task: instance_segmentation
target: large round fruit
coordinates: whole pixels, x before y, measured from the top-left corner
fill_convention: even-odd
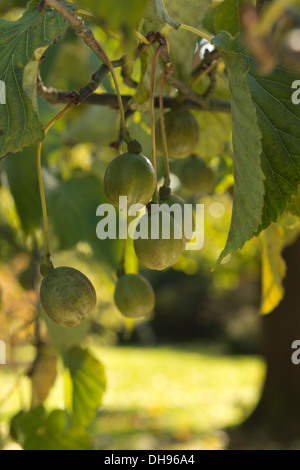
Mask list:
[[[156,270],[163,270],[175,264],[182,254],[184,247],[184,240],[180,229],[173,217],[172,217],[167,213],[158,212],[158,217],[153,212],[151,215],[145,214],[139,221],[137,227],[138,233],[142,232],[144,238],[136,238],[134,241],[134,246],[137,257],[142,264],[149,269]],[[155,231],[158,238],[154,238],[151,233],[152,229]]]
[[[165,114],[165,126],[169,156],[170,158],[179,159],[184,158],[191,154],[194,150],[199,138],[199,127],[196,119],[190,111],[186,110],[171,110]],[[161,123],[159,119],[156,125],[156,141],[158,150],[163,153],[163,147],[161,131]]]
[[[208,193],[212,191],[215,185],[216,179],[215,174],[211,168],[207,167],[206,162],[202,158],[197,156],[193,154],[187,159],[181,163],[178,176],[183,185],[193,193],[197,193],[204,192]]]
[[[127,317],[136,318],[142,317],[152,312],[155,306],[155,295],[151,285],[143,276],[135,274],[128,274],[121,277],[118,281],[116,285],[114,296],[115,303],[120,312]]]
[[[82,323],[95,307],[97,299],[95,290],[92,284],[84,274],[75,269],[67,267],[60,267],[50,271],[43,279],[40,291],[41,304],[46,314],[56,323],[64,327],[74,327]]]
[[[104,179],[104,190],[106,195],[110,202],[116,206],[119,206],[119,196],[127,196],[127,202],[128,206],[135,204],[141,204],[146,205],[152,197],[156,186],[156,178],[153,166],[149,159],[143,155],[127,152],[115,158],[109,165],[106,171]]]

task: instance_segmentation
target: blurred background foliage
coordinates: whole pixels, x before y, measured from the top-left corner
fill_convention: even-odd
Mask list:
[[[98,305],[90,320],[69,332],[47,320],[40,308],[37,287],[40,281],[38,270],[42,244],[41,215],[34,147],[7,158],[0,165],[0,339],[6,343],[8,364],[0,367],[0,444],[2,448],[57,448],[89,448],[126,449],[223,449],[229,441],[225,428],[239,424],[250,414],[259,398],[265,375],[264,361],[260,357],[260,320],[258,314],[260,303],[261,247],[258,239],[249,242],[242,251],[226,258],[216,270],[211,271],[225,244],[229,228],[232,203],[232,184],[231,116],[219,113],[195,112],[201,131],[197,151],[216,172],[218,181],[212,194],[191,195],[179,182],[177,162],[171,162],[173,192],[189,202],[205,204],[205,246],[200,252],[186,251],[174,267],[165,272],[140,270],[155,288],[157,306],[151,318],[133,323],[123,318],[112,302],[117,269],[122,247],[118,241],[96,239],[96,207],[107,201],[103,191],[102,182],[107,163],[117,154],[110,144],[118,138],[119,116],[117,110],[105,107],[81,105],[61,119],[48,135],[43,148],[43,171],[50,222],[54,266],[68,265],[81,270],[91,279],[98,293]],[[77,90],[86,84],[99,65],[97,59],[73,32],[69,31],[67,36],[46,51],[41,73],[45,84],[65,90]],[[78,403],[76,383],[86,383],[80,375],[86,366],[87,375],[95,367],[90,393],[95,398],[92,407],[97,408],[99,398],[104,394],[102,406],[86,432],[84,421],[79,428],[69,423],[68,411]],[[124,15],[116,16],[104,11],[100,3],[98,15],[112,20],[96,26],[89,18],[85,18],[111,59],[119,59],[132,45],[122,41],[111,32],[119,29]],[[150,119],[147,105],[144,112],[136,111],[127,119],[130,133],[142,143],[144,154],[150,156]],[[17,19],[22,13],[25,1],[1,0],[0,7],[1,16],[10,20]],[[47,389],[36,388],[47,399],[23,418],[32,403],[32,386],[34,372]],[[45,125],[62,108],[39,99],[40,118]],[[178,76],[184,77],[199,60],[199,42],[192,37],[192,57],[186,68],[177,67]],[[230,98],[228,85],[222,74],[218,78],[215,97]],[[136,272],[139,268],[130,244],[127,261],[128,272]],[[70,348],[84,348],[76,351],[81,369],[74,367],[66,357]],[[37,358],[35,320],[37,315],[46,353],[39,345]],[[108,75],[97,92],[115,92]],[[133,94],[117,70],[122,94]],[[47,370],[46,377],[41,377],[31,365],[37,361],[41,370]],[[137,61],[132,77],[139,81],[141,69]],[[59,443],[54,439],[59,428],[65,439]],[[77,420],[89,410],[77,410],[75,414]],[[84,8],[98,4],[87,0],[82,2]],[[197,86],[197,92],[207,86],[204,79]],[[162,179],[163,163],[160,155],[158,167]],[[176,42],[187,43],[173,33],[176,52]],[[31,438],[38,427],[41,438]],[[133,15],[130,29],[137,20]],[[272,448],[273,442],[261,443]],[[205,20],[208,28],[210,18],[208,14]],[[171,10],[173,2],[166,2]]]

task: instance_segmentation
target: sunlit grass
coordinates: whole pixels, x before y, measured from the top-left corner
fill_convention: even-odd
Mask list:
[[[158,448],[165,443],[169,447],[176,446],[176,441],[182,447],[186,441],[187,447],[196,439],[196,446],[219,447],[225,438],[223,434],[216,437],[220,429],[242,422],[255,406],[259,398],[265,373],[265,367],[261,359],[253,357],[233,357],[210,353],[194,348],[187,350],[169,347],[138,349],[134,348],[104,349],[95,349],[95,353],[104,363],[107,370],[108,390],[104,400],[103,415],[98,419],[97,430],[105,438],[103,443],[111,448],[122,448],[125,444],[131,448],[144,448],[145,444],[153,448]]]

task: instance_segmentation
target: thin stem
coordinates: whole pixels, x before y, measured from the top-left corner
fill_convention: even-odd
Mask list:
[[[94,18],[96,17],[90,12],[86,10],[82,9],[77,9],[77,12],[79,15],[86,16]]]
[[[46,135],[55,123],[69,111],[75,104],[76,103],[69,103],[66,107],[51,120],[46,126],[44,130],[44,135]]]
[[[159,56],[165,46],[161,45],[157,49],[154,56],[152,64],[150,83],[150,90],[151,124],[151,152],[152,162],[155,172],[157,180],[156,148],[155,129],[155,106],[154,102],[155,76],[156,67]],[[156,202],[158,201],[158,190],[156,185],[156,189],[153,197],[153,201]]]
[[[105,60],[106,64],[110,70],[114,83],[119,105],[120,114],[122,131],[124,140],[127,144],[130,140],[130,137],[128,132],[126,126],[125,114],[123,105],[122,98],[118,82],[115,72],[114,68],[109,58],[101,45],[96,41],[96,44],[101,52]]]
[[[151,45],[150,41],[143,35],[140,32],[136,31],[134,33],[137,38],[138,39],[143,43],[147,45]]]
[[[182,24],[181,24],[179,28],[179,29],[183,29],[191,32],[197,35],[211,43],[213,38],[213,37],[210,33],[205,30],[200,30],[188,25]]]
[[[47,209],[44,187],[42,175],[41,157],[42,149],[42,145],[43,141],[39,141],[37,145],[37,169],[39,186],[41,202],[42,210],[43,221],[44,233],[44,258],[43,262],[47,265],[51,266],[50,256],[51,258],[50,248],[49,231],[49,227]],[[47,133],[56,122],[74,106],[74,103],[69,103],[60,113],[51,120],[44,130],[44,137]]]
[[[219,58],[204,70],[191,82],[191,86],[195,86],[199,81],[207,75],[220,63],[221,59],[222,58]]]
[[[39,141],[37,147],[37,165],[38,179],[40,192],[42,211],[43,218],[44,236],[44,263],[50,265],[50,255],[51,257],[50,249],[49,232],[49,228],[47,210],[45,194],[42,176],[41,159],[42,141]]]
[[[164,110],[163,97],[163,93],[165,73],[165,69],[163,69],[160,82],[160,92],[159,96],[160,114],[161,131],[164,153],[164,163],[165,169],[164,182],[164,186],[169,187],[170,187],[171,182],[170,175],[169,156],[167,142],[165,124]]]
[[[127,247],[127,239],[124,239],[123,242],[122,253],[121,258],[118,265],[117,274],[118,279],[126,274],[125,268],[125,264]]]

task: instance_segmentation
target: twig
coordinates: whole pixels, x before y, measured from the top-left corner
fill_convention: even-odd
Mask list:
[[[119,135],[118,134],[118,139],[110,144],[110,148],[114,148],[119,151],[121,146],[124,141],[122,129],[122,126],[120,126]],[[129,117],[133,114],[134,114],[134,111],[130,109],[126,109],[128,110],[125,110],[125,119],[127,123]]]
[[[166,75],[165,79],[170,84],[179,90],[181,94],[182,95],[186,98],[187,98],[199,105],[205,108],[206,104],[205,100],[202,95],[201,95],[193,90],[189,85],[175,78],[171,75]]]
[[[220,52],[216,49],[210,51],[206,49],[204,53],[203,59],[198,67],[193,71],[192,76],[191,86],[193,86],[199,82],[204,76],[208,75],[210,78],[210,83],[206,91],[203,96],[204,100],[207,101],[210,99],[215,90],[217,83],[216,77],[217,71],[216,67],[220,60]]]
[[[218,59],[206,68],[200,73],[199,74],[192,82],[192,86],[194,86],[207,75],[219,64],[221,59],[220,58]]]
[[[87,28],[82,18],[74,13],[74,12],[61,3],[59,0],[45,0],[47,4],[67,19],[71,26],[75,31],[77,35],[81,37],[88,47],[90,47],[95,54],[106,64],[106,59],[99,48],[93,33],[90,29]]]

